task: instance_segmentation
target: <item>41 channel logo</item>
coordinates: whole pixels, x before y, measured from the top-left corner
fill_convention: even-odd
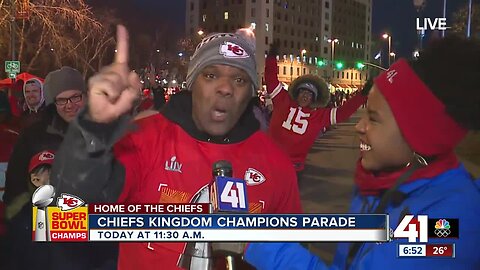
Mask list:
[[[450,238],[459,238],[459,218],[430,218],[426,215],[420,215],[416,216],[410,215],[406,215],[401,221],[394,232],[394,238],[407,238],[409,243],[414,243],[418,242],[423,243],[427,243],[429,239]]]
[[[71,242],[88,241],[88,208],[83,200],[76,196],[67,193],[63,193],[57,199],[56,206],[49,206],[54,201],[55,193],[54,187],[50,185],[44,185],[37,188],[32,197],[33,209],[33,230],[32,235],[34,241]]]

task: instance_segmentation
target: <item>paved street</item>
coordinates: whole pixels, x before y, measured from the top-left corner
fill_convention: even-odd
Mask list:
[[[305,170],[300,187],[303,208],[306,213],[346,213],[348,210],[350,197],[352,192],[355,163],[359,156],[359,141],[354,128],[363,110],[360,110],[346,122],[338,125],[325,133],[321,138],[317,139],[307,158]],[[326,262],[330,263],[333,258],[335,247],[335,243],[317,243],[309,245],[311,251],[322,257]]]
[[[303,178],[300,184],[300,189],[303,203],[304,211],[308,213],[335,213],[347,211],[349,198],[351,193],[353,184],[352,180],[356,161],[359,155],[359,141],[354,129],[355,124],[357,123],[361,113],[359,110],[348,122],[340,124],[328,131],[320,138],[316,141],[307,158],[307,162]]]

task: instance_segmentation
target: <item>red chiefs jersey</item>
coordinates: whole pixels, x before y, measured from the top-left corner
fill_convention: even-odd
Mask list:
[[[4,219],[5,213],[4,214],[5,206],[2,200],[5,189],[6,171],[9,159],[13,150],[13,148],[19,136],[18,129],[12,127],[12,126],[4,124],[0,124],[0,145],[1,143],[0,152],[0,236],[3,236],[6,232],[6,227],[4,223]]]
[[[179,126],[160,113],[138,121],[139,129],[123,138],[114,148],[115,158],[126,167],[125,183],[123,191],[119,198],[119,202],[140,203],[181,203],[190,202],[191,198],[212,180],[212,165],[219,160],[229,160],[233,168],[233,177],[246,180],[250,213],[301,213],[301,208],[295,173],[288,158],[264,133],[257,131],[241,142],[229,144],[216,144],[195,139]],[[185,243],[172,243],[152,242],[150,243],[121,243],[118,263],[119,269],[179,269],[176,265],[185,247]]]
[[[288,155],[296,170],[299,171],[303,170],[306,157],[313,143],[323,129],[346,120],[366,101],[366,97],[358,94],[347,101],[343,106],[336,108],[319,108],[313,109],[309,107],[300,107],[296,101],[292,99],[288,92],[278,80],[277,75],[277,65],[275,57],[267,57],[265,67],[265,78],[267,87],[267,91],[271,96],[273,103],[273,110],[268,133]]]

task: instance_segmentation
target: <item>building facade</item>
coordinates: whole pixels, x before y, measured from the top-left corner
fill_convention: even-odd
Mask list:
[[[264,63],[266,53],[271,43],[278,42],[279,46],[279,78],[282,82],[289,83],[297,77],[304,74],[316,74],[322,77],[335,87],[345,88],[352,85],[361,85],[367,79],[368,67],[358,70],[357,63],[370,61],[371,21],[371,6],[372,0],[196,0],[187,0],[186,11],[186,32],[188,36],[198,39],[211,32],[231,32],[239,28],[250,27],[256,32],[256,50],[259,78],[263,76]]]

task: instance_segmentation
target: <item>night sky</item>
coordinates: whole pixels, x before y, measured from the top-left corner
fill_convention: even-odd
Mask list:
[[[380,47],[384,43],[383,50],[388,51],[388,44],[380,36],[385,32],[392,34],[392,51],[396,52],[397,56],[410,57],[417,44],[417,37],[415,27],[418,14],[415,8],[412,0],[373,0],[372,33],[372,41],[380,42]],[[95,5],[106,5],[117,9],[122,19],[127,22],[137,31],[150,32],[156,25],[167,24],[172,31],[172,38],[184,36],[185,10],[186,0],[89,0]],[[419,17],[442,17],[443,11],[443,0],[426,0],[427,5]],[[447,0],[447,26],[452,18],[452,13],[462,5],[468,4],[468,0]],[[474,2],[479,2],[479,0],[474,0]]]
[[[388,52],[388,43],[381,37],[383,33],[387,32],[392,35],[392,51],[396,52],[397,56],[410,57],[418,42],[417,33],[415,29],[416,25],[416,18],[430,17],[431,18],[443,17],[443,0],[426,0],[427,5],[419,16],[415,8],[413,0],[373,0],[372,21],[372,41],[384,41],[384,51]],[[469,0],[447,0],[447,27],[453,19],[452,13],[457,10],[460,6],[467,4]],[[424,39],[424,46],[429,37],[427,31],[427,35]],[[473,1],[478,3],[478,0]]]
[[[172,40],[174,40],[183,36],[185,28],[185,10],[186,0],[88,0],[86,1],[94,7],[107,7],[116,10],[122,22],[129,26],[130,30],[148,33],[153,33],[156,25],[166,24],[170,30],[170,36]]]

